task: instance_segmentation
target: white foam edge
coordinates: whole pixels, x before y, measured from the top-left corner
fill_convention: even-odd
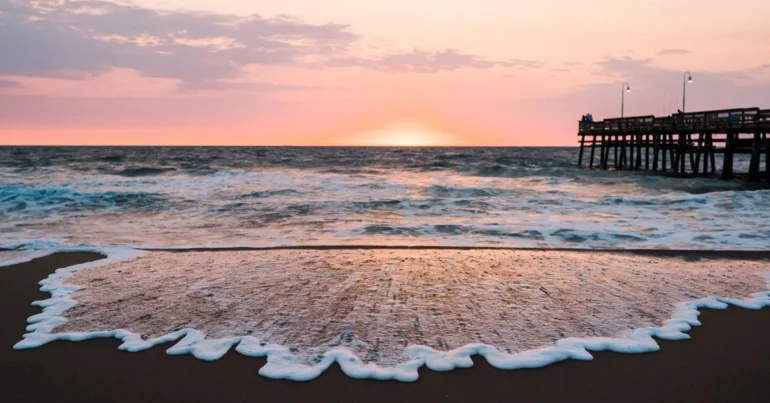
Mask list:
[[[170,355],[189,354],[200,360],[213,361],[220,359],[232,348],[244,356],[267,358],[267,363],[259,371],[260,375],[270,378],[297,381],[309,381],[315,379],[336,362],[350,378],[412,382],[418,380],[418,370],[424,365],[432,370],[442,372],[472,367],[474,355],[482,356],[495,368],[506,370],[543,367],[566,359],[593,360],[592,351],[610,351],[630,354],[653,352],[661,349],[654,337],[665,340],[681,340],[690,338],[688,331],[702,323],[698,320],[701,308],[724,309],[731,305],[754,310],[770,307],[770,291],[754,293],[747,299],[713,297],[677,303],[673,316],[660,326],[635,329],[625,337],[566,338],[557,341],[551,346],[514,353],[502,352],[493,346],[485,344],[471,344],[445,352],[421,345],[408,345],[403,352],[406,361],[395,366],[384,366],[364,362],[351,351],[344,348],[335,348],[321,355],[316,363],[311,365],[299,363],[293,350],[284,346],[268,343],[251,336],[223,338],[210,338],[196,329],[185,328],[156,338],[145,339],[140,335],[124,329],[90,332],[51,333],[55,329],[68,321],[60,315],[77,304],[70,296],[79,287],[63,284],[65,280],[81,270],[111,263],[139,258],[147,252],[125,248],[92,248],[76,250],[102,253],[108,258],[60,269],[41,282],[41,291],[50,292],[52,297],[32,304],[43,308],[43,312],[29,318],[28,332],[13,348],[17,350],[36,348],[54,341],[81,341],[103,338],[113,338],[122,341],[119,350],[130,352],[140,352],[162,344],[177,342],[165,352]],[[770,290],[770,272],[762,273]]]

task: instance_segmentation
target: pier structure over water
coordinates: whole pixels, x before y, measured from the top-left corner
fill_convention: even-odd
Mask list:
[[[606,119],[602,121],[592,121],[584,120],[579,122],[580,151],[577,166],[584,166],[584,154],[589,153],[587,167],[594,168],[624,170],[647,170],[669,172],[678,175],[717,175],[715,155],[722,154],[721,177],[726,180],[745,173],[734,173],[735,154],[751,154],[747,177],[749,181],[770,181],[770,111],[757,108],[734,109],[681,113],[665,117],[645,116]]]

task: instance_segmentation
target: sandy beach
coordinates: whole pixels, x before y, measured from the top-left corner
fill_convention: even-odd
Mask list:
[[[150,340],[190,328],[200,333],[189,352],[202,359],[216,359],[222,349],[210,339],[225,340],[244,337],[250,346],[237,345],[247,356],[260,344],[290,349],[281,361],[292,368],[264,368],[264,376],[301,380],[312,379],[305,366],[318,367],[323,357],[335,351],[350,352],[363,362],[347,373],[355,377],[371,377],[362,371],[364,363],[378,365],[377,378],[410,381],[417,377],[409,364],[415,356],[428,355],[450,360],[453,367],[464,367],[455,351],[480,343],[502,353],[498,368],[515,368],[525,364],[515,354],[550,346],[561,339],[626,336],[635,329],[660,326],[677,314],[677,303],[715,297],[743,299],[768,289],[765,262],[709,259],[693,261],[623,253],[577,253],[572,251],[375,249],[201,251],[180,253],[150,252],[136,259],[85,269],[64,280],[63,285],[80,288],[70,297],[78,303],[60,316],[66,323],[53,329],[54,335],[124,329]],[[405,372],[388,370],[406,365]],[[543,360],[534,358],[529,367]]]
[[[597,2],[588,0],[500,1],[372,1],[0,0],[0,303],[0,403],[291,402],[369,403],[468,402],[753,402],[770,403],[770,64],[767,58],[770,0],[702,1]]]
[[[3,401],[103,401],[118,402],[186,400],[198,401],[384,401],[570,401],[763,401],[770,391],[770,366],[765,365],[770,352],[766,337],[770,328],[770,310],[751,311],[734,307],[721,311],[703,310],[702,326],[691,330],[692,340],[671,342],[660,340],[661,351],[643,355],[628,355],[613,353],[594,353],[594,362],[566,361],[535,370],[504,371],[493,368],[482,359],[474,359],[474,368],[441,373],[421,367],[419,381],[412,383],[352,380],[335,366],[313,381],[305,383],[271,380],[256,374],[265,363],[263,359],[245,357],[233,352],[214,362],[204,362],[189,356],[174,357],[166,355],[167,344],[138,354],[118,351],[119,340],[96,340],[78,343],[56,342],[37,349],[15,351],[10,348],[23,335],[26,318],[40,311],[29,303],[49,297],[38,290],[37,283],[58,268],[101,258],[94,254],[75,253],[55,255],[0,269],[0,282],[3,313],[0,322],[3,347],[0,351],[4,384],[2,391]],[[731,259],[741,258],[741,253],[732,253]],[[757,259],[756,254],[744,258]]]

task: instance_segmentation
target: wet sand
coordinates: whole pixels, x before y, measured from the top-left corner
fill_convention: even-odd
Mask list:
[[[485,246],[455,246],[395,245],[391,246],[375,245],[363,245],[329,245],[295,246],[257,247],[190,248],[148,248],[144,250],[152,251],[182,253],[189,252],[215,252],[252,251],[302,250],[447,250],[451,251],[464,250],[518,251],[570,252],[594,253],[623,253],[644,256],[682,258],[686,260],[714,259],[751,260],[770,260],[770,250],[713,250],[681,249],[676,250],[664,249],[587,249],[565,248],[532,248]]]
[[[40,311],[30,302],[47,298],[47,294],[40,292],[37,283],[58,268],[97,259],[99,255],[78,253],[55,255],[0,269],[0,367],[3,385],[0,389],[0,401],[16,402],[55,401],[61,402],[248,401],[331,401],[335,402],[452,401],[651,401],[765,401],[770,392],[770,346],[770,309],[751,311],[733,307],[723,311],[705,311],[701,317],[704,326],[693,330],[691,341],[661,342],[661,352],[641,355],[594,353],[595,360],[590,362],[567,361],[536,370],[501,371],[493,368],[480,358],[472,369],[439,374],[422,367],[419,381],[411,383],[351,380],[335,367],[310,383],[270,380],[256,374],[265,361],[232,353],[215,362],[202,362],[190,356],[167,357],[164,345],[142,353],[119,352],[117,340],[97,340],[79,343],[57,342],[34,350],[14,351],[12,347],[24,332],[26,318]],[[681,257],[692,259],[710,256],[705,253]],[[734,252],[729,258],[742,258]]]
[[[108,264],[78,272],[63,283],[81,288],[71,296],[79,304],[62,315],[68,322],[53,332],[58,333],[91,332],[97,330],[125,329],[152,339],[186,328],[196,329],[211,338],[250,337],[296,350],[292,362],[315,365],[319,355],[343,347],[364,361],[390,367],[407,362],[406,346],[425,346],[441,353],[481,342],[507,354],[540,348],[561,339],[624,335],[632,329],[660,326],[673,315],[678,302],[714,296],[742,299],[769,288],[763,274],[770,268],[766,261],[703,260],[699,262],[622,253],[579,253],[568,251],[499,250],[397,250],[391,249],[341,250],[278,250],[168,253],[152,251],[138,259]]]

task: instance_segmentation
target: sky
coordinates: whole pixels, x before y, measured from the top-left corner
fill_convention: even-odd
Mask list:
[[[633,90],[625,95],[625,116],[670,114],[681,108],[684,71],[690,71],[695,82],[687,85],[687,111],[756,106],[770,109],[770,3],[766,0],[648,0],[641,2],[610,0],[147,0],[0,0],[0,145],[357,145],[548,146],[576,144],[577,121],[586,112],[598,119],[619,116],[623,82]]]

